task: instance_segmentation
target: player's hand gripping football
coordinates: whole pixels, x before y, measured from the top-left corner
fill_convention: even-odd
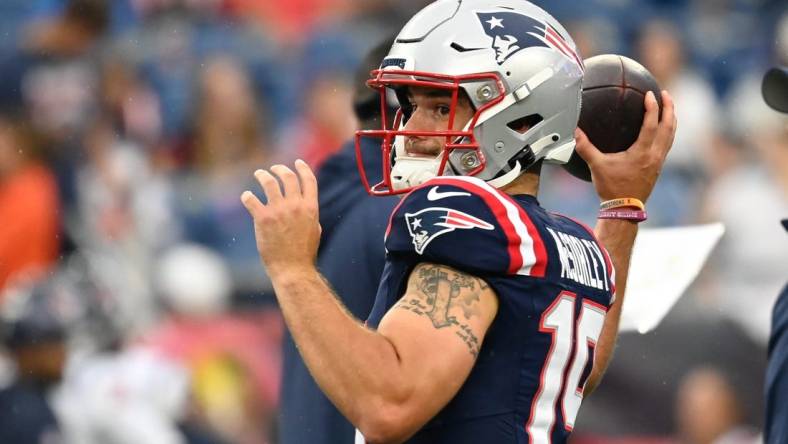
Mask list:
[[[673,143],[677,124],[673,101],[667,91],[662,91],[663,110],[661,121],[659,117],[659,108],[653,93],[647,92],[645,99],[645,113],[643,123],[637,141],[626,150],[615,153],[604,154],[596,148],[581,129],[576,129],[576,151],[588,164],[597,193],[602,201],[626,197],[633,197],[645,202],[651,193],[663,166],[666,157]]]
[[[314,267],[315,259],[320,239],[321,229],[318,216],[317,181],[310,167],[304,161],[296,160],[295,165],[296,172],[282,165],[276,165],[270,168],[270,172],[265,170],[257,170],[254,174],[266,196],[268,202],[264,204],[252,193],[246,190],[241,196],[241,200],[253,219],[257,246],[259,253],[268,273],[271,278],[286,272],[297,272],[309,267]],[[281,189],[276,177],[282,181]]]

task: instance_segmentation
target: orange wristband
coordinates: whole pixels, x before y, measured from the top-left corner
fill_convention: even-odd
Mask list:
[[[645,209],[643,202],[636,198],[619,198],[602,202],[600,205],[600,210],[602,211],[625,207],[639,208],[640,211],[644,211]]]

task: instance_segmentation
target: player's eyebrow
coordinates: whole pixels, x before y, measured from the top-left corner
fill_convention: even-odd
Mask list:
[[[431,89],[429,90],[424,94],[431,98],[449,98],[453,95],[451,90],[441,89]]]
[[[429,98],[451,98],[452,95],[452,91],[447,89],[433,88],[426,88],[418,91],[423,94]],[[411,88],[408,88],[406,93],[408,98],[413,98],[413,92]]]

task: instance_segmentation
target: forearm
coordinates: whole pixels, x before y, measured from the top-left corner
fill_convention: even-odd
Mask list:
[[[595,229],[595,233],[599,241],[607,250],[615,269],[616,300],[607,313],[601,334],[596,346],[593,370],[586,385],[585,395],[591,393],[599,383],[612,357],[618,333],[620,319],[625,293],[627,279],[633,245],[638,229],[637,223],[625,220],[611,219],[599,219]]]
[[[308,368],[322,390],[351,422],[358,427],[363,419],[361,414],[377,411],[390,399],[396,399],[400,381],[398,356],[392,343],[378,333],[367,328],[349,314],[315,268],[271,276],[275,291],[287,325]]]

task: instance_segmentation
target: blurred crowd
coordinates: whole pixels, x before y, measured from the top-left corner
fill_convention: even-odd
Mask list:
[[[0,377],[0,410],[15,412],[0,419],[0,442],[135,443],[275,443],[283,323],[256,251],[251,221],[238,198],[244,189],[255,189],[251,173],[258,168],[301,158],[316,168],[351,136],[357,125],[352,110],[353,73],[368,49],[399,28],[426,0],[3,0],[0,4],[0,324],[5,351]],[[760,97],[760,76],[770,64],[788,65],[788,7],[780,0],[535,1],[568,26],[584,57],[605,53],[625,54],[643,63],[675,98],[680,127],[663,175],[649,203],[649,228],[722,221],[727,231],[699,280],[654,336],[626,339],[597,400],[584,407],[578,432],[583,442],[612,442],[610,436],[658,437],[666,442],[711,443],[728,433],[732,442],[748,442],[759,424],[762,371],[772,303],[788,275],[788,239],[777,221],[788,214],[788,127],[786,118],[766,108]],[[556,168],[546,168],[540,199],[544,206],[593,223],[598,202],[591,187]],[[653,395],[659,418],[649,408],[624,425],[613,404],[632,413],[631,389]],[[35,429],[40,435],[13,435]]]

